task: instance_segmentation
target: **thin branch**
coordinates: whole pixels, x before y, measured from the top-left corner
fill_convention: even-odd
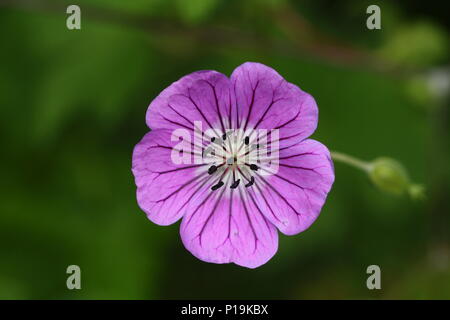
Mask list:
[[[205,44],[212,48],[230,48],[249,49],[264,52],[273,52],[285,55],[314,57],[330,62],[353,67],[362,67],[379,72],[390,72],[394,68],[388,63],[380,59],[367,50],[357,48],[319,32],[295,10],[287,6],[283,6],[273,11],[267,16],[286,34],[287,39],[280,39],[253,31],[243,30],[234,25],[210,25],[192,26],[184,24],[176,20],[114,10],[90,6],[82,3],[83,16],[93,20],[120,25],[129,28],[134,28],[160,38],[175,38],[186,40],[197,45]],[[0,5],[48,13],[65,14],[65,2],[56,3],[48,0],[1,0]]]
[[[349,155],[340,152],[332,151],[331,153],[330,151],[333,160],[348,164],[352,166],[362,170],[366,172],[369,172],[371,168],[371,164],[368,162],[361,160]]]

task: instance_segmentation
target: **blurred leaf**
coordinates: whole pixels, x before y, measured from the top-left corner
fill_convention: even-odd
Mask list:
[[[411,99],[413,101],[425,109],[432,108],[434,105],[435,100],[427,85],[426,79],[422,76],[416,76],[408,79],[405,84],[404,89],[405,87],[405,92]]]
[[[150,71],[147,66],[152,57],[151,51],[146,46],[142,46],[142,37],[124,30],[92,24],[80,31],[79,35],[69,36],[66,42],[59,49],[61,56],[55,62],[37,85],[37,94],[35,98],[33,131],[32,137],[37,141],[50,139],[59,132],[62,127],[68,124],[69,119],[75,117],[81,113],[97,117],[104,127],[112,127],[129,108],[129,99],[132,95],[134,90],[142,85]],[[89,27],[89,32],[85,31]]]
[[[158,13],[163,5],[168,0],[134,0],[130,1],[116,0],[78,0],[77,3],[81,8],[82,14],[84,13],[83,8],[85,4],[88,7],[96,7],[102,9],[115,10],[119,12],[127,13],[140,14],[153,14]]]
[[[195,24],[200,22],[206,19],[214,10],[220,2],[220,0],[175,0],[175,4],[178,11],[183,20],[189,23]]]
[[[438,26],[430,22],[420,22],[409,25],[406,25],[390,32],[387,36],[387,41],[383,48],[381,48],[380,53],[384,58],[398,64],[408,67],[427,67],[439,62],[448,57],[448,39],[444,31]]]

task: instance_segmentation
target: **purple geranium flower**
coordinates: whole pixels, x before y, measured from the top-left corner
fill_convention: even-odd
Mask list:
[[[139,205],[151,221],[159,225],[170,225],[182,218],[180,230],[183,243],[192,254],[202,260],[215,263],[232,263],[251,268],[255,268],[265,263],[276,253],[278,245],[278,230],[287,235],[297,234],[308,228],[318,216],[334,180],[334,170],[328,149],[323,144],[308,138],[316,129],[318,118],[318,109],[313,97],[285,80],[274,70],[262,64],[247,62],[235,69],[230,78],[215,71],[201,71],[185,76],[165,89],[149,106],[145,121],[152,130],[134,148],[132,169],[137,187],[137,198]]]

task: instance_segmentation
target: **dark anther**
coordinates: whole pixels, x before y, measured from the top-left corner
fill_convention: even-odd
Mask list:
[[[212,191],[213,189],[213,191],[218,189],[224,185],[224,182],[220,181],[217,183],[218,184],[212,186],[211,189]]]
[[[256,144],[256,148],[259,149],[260,145],[258,144]]]
[[[239,179],[235,181],[234,181],[232,185],[231,184],[230,188],[233,189],[237,188],[240,182],[240,179]]]
[[[215,141],[215,137],[212,137],[211,140],[211,142],[214,142]]]
[[[210,174],[210,175],[214,173],[217,169],[218,167],[214,165],[212,165],[208,170],[208,174]]]
[[[225,140],[226,140],[227,136],[226,133],[222,135],[222,139]]]
[[[253,176],[251,176],[250,182],[245,185],[245,187],[249,187],[253,185],[255,181]]]
[[[250,164],[250,169],[255,171],[258,170],[258,166],[254,164]]]
[[[249,138],[247,135],[244,140],[244,143],[247,145],[249,145]]]

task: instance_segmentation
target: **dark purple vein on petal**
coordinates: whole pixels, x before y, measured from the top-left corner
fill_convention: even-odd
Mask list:
[[[188,90],[188,96],[184,96],[186,97],[190,100],[200,114],[203,118],[205,121],[214,132],[216,135],[216,136],[220,137],[220,136],[216,131],[209,121],[198,106],[192,98],[190,92],[190,87]]]
[[[231,94],[231,90],[229,90],[229,111],[228,116],[229,124],[229,128],[231,129],[233,128],[232,123],[232,118],[231,120],[232,114],[232,107]]]
[[[236,88],[236,80],[233,85],[233,88],[236,98],[236,129],[240,128],[240,124],[239,113],[240,107],[238,105],[237,95]]]
[[[261,196],[269,209],[270,210],[272,215],[275,219],[276,220],[281,223],[281,222],[275,214],[269,202],[262,191],[261,187],[256,183],[254,185],[258,190],[259,191]],[[256,201],[252,199],[254,198],[251,199],[254,201]]]
[[[298,136],[304,133],[302,132],[286,137],[283,137],[273,141],[268,139],[266,146],[272,145],[272,143],[278,142],[290,139]],[[293,146],[289,146],[273,151],[272,152],[280,151],[291,147]],[[257,150],[255,149],[251,150],[246,153],[243,155],[247,155],[251,152]],[[269,137],[270,131],[263,137]],[[254,144],[256,140],[252,140],[249,144]],[[258,137],[258,139],[260,138],[262,137]]]
[[[191,195],[191,196],[187,198],[187,199],[183,204],[177,211],[176,213],[171,216],[173,216],[177,215],[190,201],[198,192],[200,190],[201,190],[208,181],[210,179],[209,175],[198,182],[197,184],[193,185],[191,189],[192,189],[197,186],[200,185]]]
[[[272,173],[268,170],[262,167],[261,168],[262,170],[267,172],[270,173],[271,173],[271,175],[276,177],[289,183],[303,190],[312,190],[311,188],[305,187],[293,182],[286,178],[282,176],[277,173]]]
[[[208,174],[205,172],[189,180],[176,190],[174,191],[166,197],[155,201],[157,203],[165,201],[171,197],[175,194],[176,194],[190,184],[196,180]],[[210,178],[210,176],[207,176],[207,178]]]
[[[168,103],[169,108],[173,110],[175,113],[181,117],[186,121],[192,125],[192,129],[191,129],[192,131],[195,127],[194,123],[189,119],[185,116],[180,113],[174,108],[172,107],[170,103]]]
[[[273,174],[274,176],[291,184],[299,188],[303,193],[307,199],[307,202],[310,209],[312,208],[311,202],[307,193],[306,190],[316,193],[316,189],[315,191],[314,189],[302,186],[293,182],[288,179],[281,176],[277,174]]]
[[[311,201],[307,192],[305,191],[307,190],[314,193],[318,193],[317,192],[315,189],[302,186],[293,182],[286,178],[276,173],[272,175],[291,184],[297,187],[302,191],[305,196],[307,200],[307,203],[310,209],[311,210],[312,210],[312,206]],[[267,172],[269,171],[263,168],[262,169]],[[315,171],[313,172],[315,172],[320,175],[320,173],[318,173]],[[265,180],[263,181],[267,183]],[[269,187],[273,188],[272,186]]]
[[[272,160],[284,160],[300,156],[309,155],[319,155],[311,152],[305,152],[307,153],[302,153],[288,156],[282,157],[277,157],[273,158],[265,157],[260,159],[262,164]],[[289,147],[285,147],[287,148],[291,148],[291,146]],[[281,165],[281,162],[278,163]]]
[[[288,139],[296,137],[303,134],[303,132],[302,132],[289,136],[280,138],[277,140],[273,140],[275,141],[270,140],[270,143],[267,144],[269,144],[281,141],[288,140]]]
[[[255,99],[255,97],[256,91],[259,85],[259,78],[256,84],[254,89],[253,87],[252,90],[253,90],[251,102],[249,108],[249,109],[246,120],[243,130],[245,132],[246,129],[249,122],[251,113],[254,105]]]
[[[227,189],[223,188],[220,194],[219,194],[215,203],[210,214],[209,214],[202,227],[198,235],[197,236],[199,239],[199,244],[201,248],[202,246],[202,235],[204,230],[209,222],[211,218],[214,214],[226,190]]]
[[[201,133],[201,130],[195,126],[195,124],[189,119],[180,113],[174,108],[169,104],[168,105],[170,109],[171,109],[181,117],[191,124],[192,126],[192,128],[190,128],[185,126],[183,126],[189,130],[193,131],[195,135],[195,129],[198,129]],[[209,140],[212,138],[205,134],[204,134],[207,139]]]
[[[297,118],[300,113],[301,110],[299,110],[299,112],[292,118],[286,122],[281,125],[274,128],[275,129],[279,129],[293,122]]]
[[[164,116],[160,114],[161,117],[165,120],[172,124],[180,126],[192,131],[193,131],[193,129],[183,124],[176,121],[175,121],[168,119]]]
[[[215,193],[212,192],[208,192],[208,190],[206,190],[207,194],[208,194],[206,198],[198,205],[191,215],[186,223],[187,226],[191,221],[194,216],[198,211],[201,206]]]
[[[251,221],[247,207],[245,203],[245,200],[242,194],[242,192],[240,188],[239,190],[240,198],[246,214],[247,219],[250,225],[254,238],[254,250],[252,254],[253,254],[256,252],[257,248],[257,243],[259,239],[255,231],[252,221]]]
[[[187,126],[178,122],[173,121],[168,119],[161,115],[162,118],[171,123],[177,125],[181,126],[193,132],[194,132],[194,129]],[[206,145],[199,146],[195,145],[191,140],[190,143],[190,144],[195,147],[202,148]],[[209,137],[205,135],[208,139]],[[203,143],[205,142],[203,141],[202,141]]]
[[[312,152],[303,152],[305,153],[301,153],[288,156],[282,157],[277,158],[280,160],[287,159],[289,159],[295,157],[309,155],[319,155]]]
[[[205,80],[208,85],[210,86],[213,91],[217,113],[218,117],[219,117],[222,129],[223,134],[224,133],[226,132],[225,127],[223,122],[221,113],[220,112],[218,100],[217,95],[215,88],[216,87],[209,82],[210,81]]]
[[[281,86],[284,82],[284,80],[283,78],[280,82],[280,83],[273,91],[271,102],[267,108],[266,109],[259,121],[255,124],[254,128],[257,128],[260,123],[262,122],[266,115],[273,105],[274,104],[279,101],[286,99],[287,98],[284,98],[274,99],[275,93]]]
[[[255,173],[261,178],[260,180],[262,181],[273,191],[291,208],[298,216],[301,216],[302,214],[296,211],[286,198],[282,195],[271,185],[266,181],[265,180],[259,173]]]
[[[208,192],[211,190],[206,189],[206,190],[208,193],[208,195],[204,201],[203,201],[201,205],[213,194],[216,194],[213,192]],[[197,208],[194,212],[190,217],[188,221],[187,220],[187,224],[190,223],[191,220],[197,211],[199,207],[197,207]],[[227,172],[228,168],[226,168],[219,178],[218,181],[221,181],[226,172]],[[214,176],[212,175],[208,175],[208,177],[207,181],[212,180]],[[224,188],[221,190],[226,190],[226,188]]]
[[[207,165],[208,164],[197,164],[199,165],[194,165],[182,167],[177,168],[169,170],[163,171],[152,171],[150,172],[156,173],[160,175],[173,172],[179,171],[192,168],[195,168]]]
[[[277,140],[271,141],[267,143],[266,147],[269,146],[273,145],[271,144],[273,143],[282,141],[299,136],[300,135],[304,133],[302,132],[286,137],[283,137]],[[295,144],[283,148],[286,149],[294,146]],[[275,152],[277,151],[271,151],[271,153]],[[279,150],[281,150],[280,148]]]
[[[315,170],[321,168],[326,167],[326,165],[312,168],[309,168],[300,166],[286,165],[288,164],[279,163],[279,166],[281,166],[289,168],[298,169],[303,170],[312,171],[320,175],[320,173]]]
[[[166,118],[162,115],[161,116],[162,118],[170,123],[177,125],[178,125],[187,129],[193,132],[194,132],[194,129],[187,126],[178,122],[174,121],[171,120]],[[202,148],[204,147],[204,145],[200,146],[195,145],[191,140],[190,143],[190,144],[195,147]],[[216,131],[213,128],[214,132]]]
[[[280,148],[276,150],[271,151],[272,153],[277,152],[278,152],[291,148],[295,146],[293,145],[289,146],[287,146]]]
[[[225,244],[226,241],[230,239],[231,227],[232,212],[233,196],[234,189],[229,189],[231,190],[230,195],[229,205],[228,212],[228,234],[227,236],[221,244],[214,248],[217,249]]]
[[[190,153],[191,155],[195,155],[202,156],[202,154],[194,153],[196,152],[181,150],[173,148],[175,147],[164,146],[157,144],[159,145],[147,147],[146,150],[152,149],[155,148],[160,148],[177,151],[179,152],[183,151],[184,152]],[[203,146],[198,146],[192,143],[192,142],[190,143],[194,148],[197,147],[203,150]]]
[[[270,234],[270,228],[267,222],[267,219],[264,214],[261,210],[257,204],[256,200],[255,200],[250,191],[246,193],[251,199],[257,209],[260,214],[260,215],[264,221],[269,232]],[[271,212],[272,210],[272,214],[275,218],[277,220],[281,223],[278,218],[274,215],[271,207],[269,206],[268,206],[270,210]],[[273,240],[273,237],[271,233],[271,237]]]

